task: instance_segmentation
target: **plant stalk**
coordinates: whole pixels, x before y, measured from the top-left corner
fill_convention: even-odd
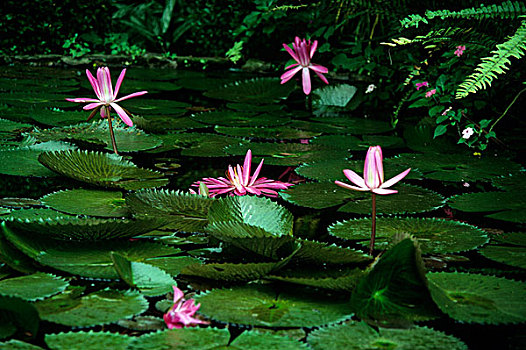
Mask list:
[[[372,257],[374,248],[376,231],[376,194],[372,192],[372,222],[371,237],[369,251],[370,254]]]
[[[108,106],[104,106],[105,110],[105,113],[108,120],[110,135],[113,149],[115,154],[118,155],[117,147],[115,138],[113,130],[111,118],[110,113],[110,109]]]

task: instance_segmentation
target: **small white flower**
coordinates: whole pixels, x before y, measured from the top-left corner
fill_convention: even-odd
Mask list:
[[[376,88],[376,85],[372,84],[370,84],[367,88],[365,92],[365,93],[369,93],[373,92]]]
[[[473,128],[469,127],[462,131],[462,138],[466,139],[466,140],[470,138],[474,133],[474,132]]]

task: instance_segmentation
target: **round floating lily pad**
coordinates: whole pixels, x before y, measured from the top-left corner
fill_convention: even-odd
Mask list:
[[[312,295],[306,292],[299,295],[295,295],[284,292],[277,294],[275,290],[268,286],[258,285],[249,285],[226,289],[215,289],[209,292],[196,296],[195,300],[201,304],[200,313],[219,321],[257,326],[272,327],[314,327],[341,321],[351,317],[348,300],[340,300],[334,297],[320,299],[318,295]]]
[[[156,243],[140,241],[107,241],[102,245],[96,242],[63,242],[59,244],[55,241],[20,232],[14,233],[2,223],[2,230],[7,240],[22,252],[43,265],[73,274],[89,278],[115,279],[120,278],[115,269],[110,253],[114,252],[123,256],[131,261],[144,262],[148,259],[173,255],[179,253],[179,249]]]
[[[15,296],[25,300],[33,301],[42,299],[61,292],[70,284],[68,282],[54,275],[39,272],[34,274],[18,277],[5,279],[0,282],[0,294],[10,296]]]
[[[300,183],[280,192],[280,197],[291,203],[301,206],[318,209],[327,208],[342,204],[348,200],[352,200],[358,196],[356,192],[344,189],[334,184],[334,182],[310,182],[306,183]]]
[[[192,276],[226,282],[236,282],[245,281],[245,282],[257,280],[267,275],[271,271],[276,268],[277,264],[278,263],[212,263],[210,264],[195,264],[187,266],[180,272],[184,275]]]
[[[202,260],[193,257],[187,256],[177,256],[173,257],[165,257],[149,258],[144,260],[144,262],[150,265],[155,266],[163,270],[168,273],[172,276],[176,276],[180,274],[186,267],[191,265],[202,264]]]
[[[214,200],[207,197],[176,191],[158,190],[145,190],[129,194],[126,198],[126,202],[130,207],[134,214],[140,217],[160,217],[169,220],[169,227],[176,231],[193,232],[203,232],[204,227],[208,224],[208,211]]]
[[[321,272],[318,268],[317,270],[303,268],[300,270],[291,270],[285,271],[281,270],[274,274],[265,277],[265,279],[290,283],[337,291],[352,291],[356,286],[361,278],[365,276],[365,271],[359,268],[349,269],[336,268],[332,270],[325,269]]]
[[[258,161],[263,157],[265,160],[265,164],[287,166],[297,166],[303,163],[308,163],[318,161],[323,159],[332,158],[344,160],[348,156],[348,152],[343,149],[315,145],[294,143],[268,143],[250,142],[237,145],[228,146],[225,151],[229,154],[236,155],[245,155],[248,149],[251,149],[252,153],[255,157],[254,162]]]
[[[362,139],[354,136],[342,134],[338,134],[336,135],[325,135],[314,138],[311,142],[312,144],[316,144],[342,148],[352,151],[367,150],[370,146],[381,145],[383,149],[403,147],[404,141],[400,138],[395,136],[375,135],[364,135]]]
[[[56,210],[75,215],[83,215],[107,217],[128,217],[130,213],[126,205],[125,201],[121,192],[115,191],[90,190],[84,189],[75,189],[73,190],[65,190],[48,194],[40,199],[42,203]]]
[[[510,233],[505,233],[500,235],[496,235],[492,236],[492,239],[501,243],[515,245],[523,247],[526,247],[526,232],[512,232]]]
[[[502,220],[522,223],[526,222],[526,192],[478,192],[454,196],[448,199],[448,205],[455,209],[467,212],[497,212],[495,213],[486,215],[487,217]]]
[[[30,134],[40,141],[76,140],[79,141],[93,143],[103,146],[105,145],[107,150],[113,150],[111,140],[108,123],[105,119],[95,122],[78,124],[71,126],[34,131]],[[114,133],[118,151],[123,152],[132,152],[153,149],[162,145],[162,140],[155,136],[146,134],[141,130],[134,127],[124,127],[123,124],[114,118],[112,129]]]
[[[285,124],[290,121],[290,117],[279,114],[256,114],[252,112],[219,111],[212,111],[192,115],[192,119],[207,125],[217,125],[239,127],[249,127],[272,126]]]
[[[285,98],[296,88],[293,84],[279,84],[279,80],[276,78],[255,78],[244,81],[239,81],[229,84],[217,89],[207,91],[203,94],[208,97],[236,102],[240,102],[260,104],[272,103]]]
[[[8,175],[21,176],[48,177],[53,177],[58,175],[44,166],[37,160],[40,154],[47,150],[64,150],[73,149],[77,148],[67,143],[59,142],[46,142],[44,143],[15,149],[5,150],[0,150],[0,173]]]
[[[59,152],[45,152],[39,156],[39,161],[51,170],[74,179],[96,185],[131,190],[136,190],[141,188],[158,187],[168,184],[168,179],[163,179],[160,172],[139,168],[132,163],[116,155],[97,152],[79,151],[61,151]]]
[[[148,309],[148,302],[138,291],[120,291],[107,288],[109,289],[94,292],[84,296],[74,293],[64,293],[35,303],[41,319],[44,320],[68,326],[81,327],[88,327],[112,323],[124,318],[128,318],[141,313]]]
[[[321,134],[320,132],[304,131],[284,126],[282,127],[238,127],[216,126],[215,131],[219,133],[237,137],[242,137],[266,139],[286,140],[293,139],[308,139]]]
[[[327,117],[320,117],[312,118],[313,121],[320,122],[325,122],[345,129],[345,133],[348,133],[356,135],[367,134],[376,134],[386,132],[392,130],[392,128],[389,123],[382,121],[370,119],[352,117],[348,116],[344,116],[340,117],[332,117],[328,120],[323,120]]]
[[[33,125],[24,123],[21,123],[5,119],[0,119],[0,137],[5,136],[9,134],[16,134],[20,132],[33,127]]]
[[[267,104],[261,105],[245,103],[227,103],[228,104],[226,106],[230,109],[240,111],[248,111],[260,113],[265,113],[276,112],[280,111],[284,109],[284,105],[274,104]]]
[[[55,126],[59,127],[66,126],[74,124],[84,123],[88,118],[89,114],[84,111],[65,111],[53,109],[40,109],[33,111],[29,114],[32,119],[37,122],[44,125],[49,126]]]
[[[334,85],[324,86],[313,91],[313,107],[319,108],[323,106],[327,106],[346,107],[357,91],[357,87],[347,84],[338,84]]]
[[[227,345],[229,341],[230,335],[228,329],[204,328],[185,328],[183,333],[172,330],[167,330],[143,335],[133,341],[127,349],[132,350],[171,349],[196,349],[209,350],[218,349]]]
[[[510,246],[488,245],[479,250],[482,255],[489,259],[512,266],[520,267],[521,268],[526,269],[526,247],[520,246]]]
[[[187,133],[183,134],[174,134],[175,142],[172,143],[178,148],[183,148],[181,154],[185,156],[200,157],[219,157],[226,156],[227,154],[224,149],[228,146],[242,144],[243,140],[239,138],[235,138],[216,134],[198,133]]]
[[[172,100],[151,99],[139,98],[133,98],[121,102],[120,104],[134,114],[143,115],[148,116],[154,114],[162,114],[171,115],[175,113],[173,111],[184,110],[188,107],[192,107],[189,103]]]
[[[460,252],[474,249],[484,244],[489,240],[487,234],[483,231],[475,227],[468,224],[454,221],[431,218],[395,218],[379,217],[376,222],[376,238],[375,247],[378,249],[383,249],[387,247],[392,236],[398,233],[406,233],[411,235],[418,240],[422,253],[427,254]],[[358,219],[339,222],[330,226],[328,230],[331,235],[344,239],[354,240],[358,240],[365,246],[369,245],[371,230],[371,219],[367,218],[365,219]]]
[[[19,107],[36,109],[47,108],[58,108],[71,107],[73,104],[65,99],[71,96],[57,94],[34,92],[30,94],[23,92],[14,92],[12,93],[8,93],[0,94],[0,104],[6,104]]]
[[[204,125],[194,120],[187,116],[181,117],[179,116],[185,113],[181,113],[176,115],[149,115],[145,117],[133,117],[134,125],[147,132],[151,132],[159,134],[163,134],[168,132],[171,130],[182,130],[206,127]],[[158,135],[155,136],[163,140],[163,138]]]
[[[467,346],[457,338],[429,328],[416,326],[407,329],[385,328],[380,328],[376,330],[369,326],[364,322],[358,322],[352,321],[348,323],[330,326],[318,329],[309,334],[307,341],[314,350],[322,350],[343,349],[354,350],[377,349],[423,350],[435,349],[462,350],[468,350]]]
[[[465,181],[489,181],[493,179],[497,176],[507,175],[509,173],[518,171],[521,167],[519,164],[502,157],[493,157],[477,158],[465,153],[464,154],[440,152],[429,152],[422,154],[418,154],[414,153],[401,155],[396,158],[398,163],[408,167],[415,168],[422,172],[426,178],[443,181],[452,181],[456,182]]]
[[[464,273],[441,273],[430,273],[426,275],[429,282],[429,287],[434,301],[442,311],[457,321],[474,323],[491,324],[504,324],[526,322],[526,283],[492,276]]]
[[[0,342],[0,350],[44,350],[44,349],[38,346],[20,341],[15,339],[13,339],[6,342]],[[16,327],[14,329],[16,332]],[[0,335],[2,334],[0,330]]]
[[[331,124],[329,120],[327,121],[320,120],[316,121],[308,120],[294,120],[287,125],[287,126],[298,129],[307,131],[316,132],[321,132],[329,134],[345,134],[350,133],[346,127]]]
[[[96,332],[92,331],[86,332],[73,332],[54,334],[45,334],[45,343],[53,350],[97,350],[101,349],[122,350],[126,350],[128,346],[134,338],[123,334],[107,332]]]
[[[78,217],[51,211],[44,209],[21,209],[1,218],[7,221],[9,227],[17,230],[21,230],[44,236],[52,239],[86,241],[93,241],[137,236],[148,232],[163,226],[168,222],[158,218],[142,218],[134,220],[130,219],[105,219],[80,216]]]
[[[403,184],[396,184],[394,188],[400,191],[396,194],[383,196],[377,195],[377,214],[387,214],[420,213],[434,210],[443,206],[445,201],[443,197],[437,193],[427,189],[417,186],[409,185]],[[355,198],[338,209],[338,211],[351,213],[364,214],[369,214],[371,211],[372,203],[371,194],[367,192],[357,192],[361,195]]]

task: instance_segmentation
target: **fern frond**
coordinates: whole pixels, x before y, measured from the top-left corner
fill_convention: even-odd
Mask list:
[[[464,98],[470,93],[474,93],[491,85],[491,82],[496,79],[498,74],[504,74],[508,68],[507,65],[511,63],[509,58],[514,57],[519,59],[526,53],[526,20],[523,20],[520,27],[517,30],[507,41],[497,45],[496,50],[492,51],[494,56],[482,58],[482,62],[477,66],[472,74],[466,78],[464,82],[460,84],[456,92],[456,99]]]
[[[458,11],[442,10],[433,11],[427,10],[424,16],[417,14],[412,14],[400,21],[401,26],[405,28],[414,27],[418,28],[421,23],[427,24],[432,20],[437,17],[443,20],[447,18],[450,19],[456,19],[460,18],[465,19],[475,19],[479,20],[496,18],[503,19],[511,19],[516,18],[526,13],[526,6],[523,1],[506,1],[500,4],[494,4],[487,6],[483,5]]]

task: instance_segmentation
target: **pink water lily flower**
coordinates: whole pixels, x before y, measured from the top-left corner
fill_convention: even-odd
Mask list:
[[[251,150],[248,150],[245,157],[243,166],[238,165],[235,167],[229,166],[226,174],[227,178],[222,177],[214,178],[204,178],[200,181],[195,182],[192,186],[199,187],[200,183],[204,183],[208,187],[210,198],[215,196],[227,193],[231,196],[241,196],[249,194],[258,195],[263,195],[271,197],[277,197],[277,190],[282,189],[286,189],[294,184],[268,179],[263,177],[258,179],[264,160],[262,159],[257,168],[252,176],[250,175],[251,171],[251,167],[252,155]]]
[[[455,51],[454,54],[458,57],[462,56],[464,51],[465,51],[466,47],[464,45],[461,45],[457,46]]]
[[[197,318],[193,317],[196,312],[200,307],[200,304],[195,305],[195,301],[191,299],[185,301],[183,292],[175,286],[173,286],[174,292],[174,305],[169,309],[167,313],[162,316],[168,328],[171,329],[175,328],[178,329],[185,327],[191,327],[195,326],[199,324],[208,324],[208,322],[201,320]]]
[[[435,89],[430,89],[432,90],[427,91],[425,95],[426,98],[430,98],[432,95],[436,94],[437,90]]]
[[[322,73],[326,73],[329,71],[326,67],[312,63],[311,60],[316,50],[318,42],[315,39],[311,44],[310,40],[306,41],[305,39],[301,40],[296,36],[293,45],[293,50],[288,45],[284,43],[283,46],[285,49],[297,63],[295,63],[285,68],[287,71],[280,77],[282,85],[290,80],[297,72],[302,71],[302,78],[303,90],[306,95],[310,94],[311,90],[311,81],[309,69],[314,71],[323,82],[329,84],[327,80]]]
[[[410,172],[411,168],[410,168],[390,179],[384,182],[383,160],[382,151],[380,146],[371,146],[368,150],[365,161],[363,178],[350,169],[343,170],[344,176],[357,186],[355,186],[339,181],[335,181],[336,184],[345,188],[360,191],[370,191],[376,194],[385,195],[397,193],[399,191],[393,190],[388,188],[395,184],[405,177]]]
[[[418,83],[415,84],[416,88],[416,90],[418,90],[422,87],[426,87],[428,86],[428,82],[426,81]]]
[[[89,103],[82,108],[85,110],[95,109],[88,118],[89,121],[100,108],[100,117],[105,118],[107,113],[106,109],[113,108],[125,124],[129,126],[134,124],[124,109],[116,103],[124,100],[146,94],[147,91],[136,92],[125,96],[118,99],[116,98],[125,75],[126,69],[122,70],[118,78],[115,86],[115,90],[113,90],[109,68],[105,67],[99,67],[97,70],[97,78],[93,77],[90,71],[86,68],[86,73],[89,81],[98,99],[90,98],[66,98],[69,102]],[[106,108],[102,108],[104,105]]]

